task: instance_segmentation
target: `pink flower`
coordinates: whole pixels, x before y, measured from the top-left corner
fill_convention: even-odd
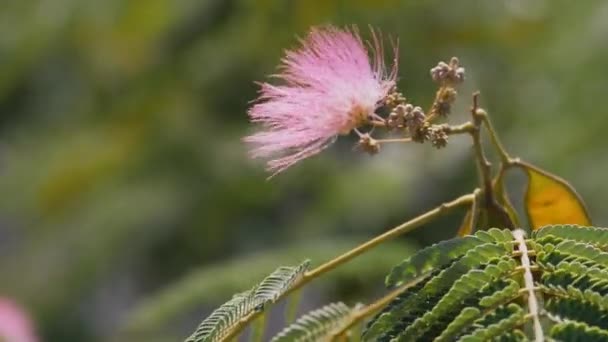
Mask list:
[[[396,54],[394,68],[388,74],[385,68],[382,44],[372,30],[373,44],[368,44],[371,56],[356,29],[344,30],[331,27],[313,28],[307,38],[302,40],[300,49],[288,51],[282,61],[280,74],[274,76],[284,81],[282,85],[261,84],[260,96],[256,103],[249,111],[250,121],[262,124],[264,130],[245,138],[245,141],[252,145],[251,157],[270,157],[266,167],[274,176],[301,160],[316,154],[332,143],[338,135],[348,133],[366,122],[395,85],[396,77]]]
[[[0,298],[0,341],[13,342],[36,342],[37,340],[30,320],[27,314],[23,311],[16,304],[9,300],[4,298]]]

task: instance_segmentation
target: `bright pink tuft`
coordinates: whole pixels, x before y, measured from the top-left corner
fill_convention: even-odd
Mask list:
[[[386,73],[382,45],[373,32],[373,45],[370,45],[371,57],[357,30],[343,30],[333,27],[313,28],[307,38],[301,41],[300,49],[287,52],[281,64],[281,73],[275,76],[285,82],[282,86],[262,83],[258,102],[248,111],[251,121],[261,124],[266,129],[244,139],[253,146],[251,153],[252,157],[266,157],[275,158],[268,162],[267,169],[275,175],[303,159],[318,153],[332,143],[338,134],[346,134],[364,122],[395,85],[396,73],[396,61],[391,73]]]
[[[13,342],[35,342],[38,340],[35,334],[30,320],[27,314],[17,305],[8,299],[0,298],[0,341]]]

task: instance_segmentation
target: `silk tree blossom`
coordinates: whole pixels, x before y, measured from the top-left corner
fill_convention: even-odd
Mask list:
[[[363,41],[356,29],[344,30],[329,26],[320,28],[313,28],[307,37],[300,41],[301,45],[298,49],[287,51],[280,67],[280,73],[274,76],[283,82],[280,86],[262,82],[259,98],[249,111],[251,121],[262,125],[263,129],[259,132],[243,139],[252,146],[251,155],[255,158],[259,157],[268,158],[267,169],[275,175],[283,171],[299,161],[316,154],[331,144],[338,135],[345,135],[365,123],[396,85],[396,53],[394,66],[389,73],[385,68],[382,44],[374,32],[372,44]]]
[[[19,306],[8,299],[4,298],[0,298],[0,341],[13,342],[34,342],[38,341],[31,322],[28,316]]]

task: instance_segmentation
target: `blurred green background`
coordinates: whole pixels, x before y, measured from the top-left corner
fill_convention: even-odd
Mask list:
[[[454,137],[447,148],[437,151],[426,145],[389,146],[374,158],[352,151],[355,138],[342,138],[323,154],[306,161],[268,182],[261,162],[248,160],[241,138],[255,129],[248,124],[246,111],[257,90],[254,82],[275,71],[284,48],[293,47],[313,24],[359,25],[364,33],[369,24],[400,40],[400,89],[414,102],[428,108],[435,90],[427,71],[439,61],[457,55],[468,71],[452,123],[463,122],[472,90],[482,90],[482,105],[488,109],[510,152],[570,180],[585,198],[596,226],[605,224],[608,214],[601,210],[608,193],[605,133],[608,128],[608,111],[603,105],[608,87],[608,3],[604,1],[530,0],[473,1],[321,0],[104,0],[3,0],[0,7],[0,296],[14,297],[31,312],[43,341],[179,341],[192,332],[201,319],[235,292],[245,290],[281,264],[294,264],[310,257],[315,265],[409,218],[471,189],[477,184],[466,137]],[[381,292],[384,273],[414,248],[455,234],[462,216],[462,210],[410,235],[410,240],[390,243],[329,277],[318,280],[304,294],[303,311],[333,300],[366,301]],[[277,331],[279,318],[269,328]]]

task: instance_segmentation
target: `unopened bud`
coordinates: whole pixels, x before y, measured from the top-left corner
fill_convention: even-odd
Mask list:
[[[371,155],[377,154],[379,152],[380,148],[380,143],[376,140],[372,138],[369,134],[362,134],[358,143],[358,147],[363,151]]]
[[[405,114],[404,113],[405,125],[409,131],[412,136],[421,128],[424,123],[426,117],[423,111],[420,107],[414,107],[410,105]]]
[[[442,61],[438,63],[436,67],[432,68],[430,72],[432,78],[435,82],[440,84],[447,83],[457,84],[462,83],[465,79],[465,69],[460,66],[458,58],[452,57],[449,64]]]
[[[398,111],[393,110],[389,115],[387,121],[387,127],[390,129],[403,128],[404,123],[404,119],[402,114],[397,112]]]
[[[446,146],[448,142],[448,136],[446,132],[445,131],[443,126],[431,126],[428,130],[428,135],[432,145],[433,146],[438,149]]]
[[[386,97],[384,101],[384,103],[387,107],[392,108],[405,103],[406,102],[406,98],[399,92],[396,91],[396,90],[392,90]]]

